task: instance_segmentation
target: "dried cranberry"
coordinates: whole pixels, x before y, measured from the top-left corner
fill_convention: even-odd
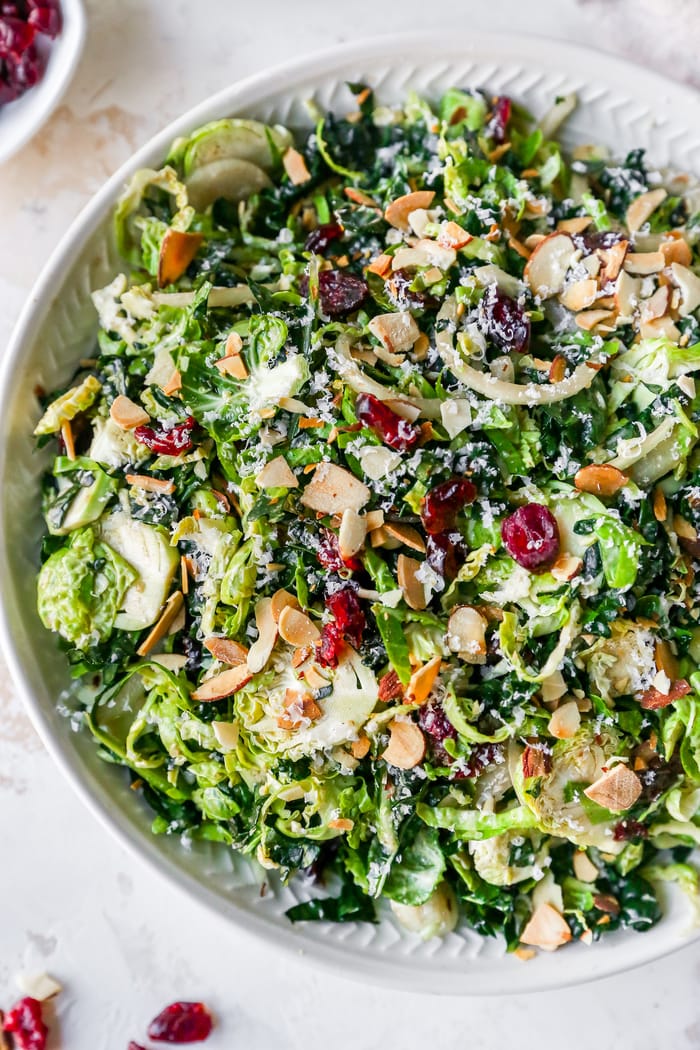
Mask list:
[[[625,239],[624,235],[621,232],[613,230],[602,231],[594,230],[589,230],[572,236],[575,246],[580,249],[590,253],[596,250],[603,250],[608,249]]]
[[[199,1002],[175,1002],[166,1007],[150,1024],[148,1028],[148,1037],[154,1041],[173,1043],[186,1043],[203,1041],[207,1039],[212,1029],[212,1018],[205,1005]]]
[[[323,254],[332,242],[342,237],[344,231],[342,226],[336,222],[331,222],[320,225],[308,235],[305,244],[305,250],[318,254]]]
[[[422,435],[419,427],[400,416],[374,395],[368,394],[359,394],[356,401],[356,413],[359,420],[374,431],[382,440],[385,444],[398,451],[405,451],[413,447]]]
[[[156,429],[148,426],[138,426],[133,431],[135,439],[145,445],[153,452],[158,454],[175,456],[183,452],[189,451],[193,446],[191,432],[196,424],[195,418],[190,416],[180,423]]]
[[[402,268],[393,272],[390,279],[386,283],[386,289],[395,305],[403,310],[410,309],[433,309],[437,307],[438,301],[435,297],[427,292],[410,288],[415,276]]]
[[[450,766],[454,760],[444,747],[444,742],[448,739],[456,739],[457,732],[448,719],[441,704],[434,700],[419,709],[418,719],[420,727],[429,739],[430,754],[433,761],[442,766]]]
[[[499,291],[495,285],[490,285],[481,301],[481,312],[486,333],[499,349],[506,353],[513,352],[523,353],[528,349],[530,338],[530,320],[521,306],[512,298]]]
[[[558,525],[555,517],[547,507],[537,503],[530,503],[519,508],[504,520],[501,527],[501,535],[505,548],[518,564],[531,571],[552,562],[559,552],[560,542]]]
[[[54,39],[58,36],[62,28],[62,17],[59,9],[46,6],[37,6],[30,12],[28,20],[29,24],[34,27],[36,31]]]
[[[356,558],[343,559],[340,553],[337,535],[329,529],[323,527],[317,553],[317,557],[320,564],[331,572],[341,573],[345,570],[358,571],[362,568],[362,563]]]
[[[499,96],[494,99],[493,107],[488,125],[488,130],[494,142],[500,145],[506,141],[507,126],[510,119],[512,107],[512,103],[510,98],[506,96]]]
[[[329,622],[323,625],[321,633],[321,638],[316,648],[316,659],[322,666],[333,667],[337,666],[340,654],[343,647],[343,640],[341,630],[335,622]]]
[[[445,531],[436,533],[428,536],[426,546],[426,560],[432,569],[449,582],[454,579],[467,556],[467,548],[460,533],[455,531]]]
[[[339,270],[324,270],[319,273],[319,300],[323,313],[331,317],[344,315],[359,308],[368,294],[368,286],[363,279],[345,271]]]
[[[13,1044],[16,1050],[45,1050],[48,1032],[48,1027],[43,1023],[41,1003],[34,998],[27,997],[18,1001],[4,1016],[3,1029],[13,1035]]]
[[[458,774],[459,779],[467,779],[474,778],[480,775],[487,767],[495,762],[502,760],[502,749],[500,745],[492,743],[474,745],[467,761]]]
[[[448,531],[454,526],[456,517],[460,510],[475,499],[477,492],[476,488],[470,480],[464,477],[454,476],[437,485],[430,490],[421,502],[421,517],[425,530],[432,535]]]
[[[333,616],[337,626],[343,637],[357,648],[361,645],[363,632],[365,625],[365,616],[354,586],[348,582],[335,590],[326,597],[325,604],[327,609]]]
[[[0,21],[0,57],[4,58],[9,57],[19,59],[34,41],[35,31],[34,27],[21,19],[13,17],[2,17]]]
[[[613,837],[615,841],[625,841],[633,839],[646,838],[648,834],[648,828],[639,821],[632,819],[625,819],[616,824],[613,830]]]

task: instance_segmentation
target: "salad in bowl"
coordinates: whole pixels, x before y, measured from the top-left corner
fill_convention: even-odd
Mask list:
[[[56,453],[42,489],[46,533],[38,582],[38,610],[77,678],[77,719],[153,810],[153,832],[218,842],[288,879],[307,879],[306,899],[289,910],[290,921],[377,921],[386,900],[396,921],[424,938],[445,934],[462,923],[526,956],[625,927],[643,931],[660,920],[659,885],[670,879],[697,896],[693,849],[700,839],[700,627],[695,606],[700,517],[698,258],[700,195],[689,179],[648,168],[642,150],[614,160],[597,145],[564,154],[556,134],[577,100],[562,97],[538,124],[510,98],[453,88],[434,105],[410,95],[400,109],[381,106],[368,86],[352,84],[356,107],[344,118],[318,113],[310,135],[242,119],[217,120],[174,142],[162,168],[137,172],[113,215],[124,270],[92,296],[100,323],[93,356],[81,360],[68,388],[45,395],[35,434]]]

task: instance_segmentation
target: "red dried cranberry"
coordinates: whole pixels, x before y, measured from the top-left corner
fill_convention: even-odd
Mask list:
[[[457,731],[447,717],[441,704],[437,701],[432,701],[419,709],[418,722],[424,732],[439,743],[443,743],[447,739],[456,739]]]
[[[41,1003],[34,998],[27,997],[18,1001],[4,1016],[3,1029],[13,1035],[13,1044],[16,1050],[45,1050],[48,1032],[48,1027],[43,1023]]]
[[[10,57],[18,60],[31,45],[34,39],[35,33],[34,27],[21,19],[9,16],[0,18],[0,57]]]
[[[325,601],[326,608],[331,613],[342,636],[357,648],[361,645],[363,632],[365,625],[365,616],[363,611],[354,586],[349,583],[343,585],[328,595]]]
[[[341,630],[335,622],[329,622],[323,625],[321,633],[321,638],[316,648],[316,659],[322,666],[331,667],[337,666],[340,654],[344,645]]]
[[[336,222],[329,222],[319,226],[308,235],[305,244],[305,250],[318,254],[323,254],[332,242],[342,237],[344,231],[342,226]]]
[[[54,39],[58,36],[62,28],[62,21],[60,9],[47,6],[37,6],[29,13],[28,23],[34,27],[36,31]]]
[[[449,582],[454,579],[467,556],[467,549],[460,533],[455,531],[447,531],[428,536],[426,544],[426,560],[432,569]]]
[[[506,353],[513,352],[523,353],[527,350],[530,339],[530,320],[521,306],[512,298],[499,291],[495,285],[490,285],[481,302],[481,310],[487,335],[498,348]]]
[[[615,841],[627,841],[633,839],[646,838],[648,834],[648,828],[639,821],[632,819],[624,819],[615,826],[613,830],[613,837]]]
[[[385,444],[398,451],[405,451],[413,447],[422,435],[419,427],[400,416],[374,395],[368,394],[359,394],[356,401],[356,413],[359,420],[374,431],[382,440]]]
[[[454,476],[437,485],[430,490],[421,502],[421,517],[425,530],[432,535],[448,531],[454,526],[456,517],[460,510],[475,499],[477,492],[476,488],[470,480],[464,477]]]
[[[459,779],[468,779],[477,777],[490,765],[495,762],[502,760],[502,749],[500,745],[492,743],[473,745],[469,758],[466,763],[457,775]]]
[[[195,418],[190,416],[180,423],[156,429],[148,426],[138,426],[133,431],[135,439],[145,445],[153,452],[158,454],[176,456],[183,452],[189,451],[193,446],[191,433],[196,423]]]
[[[324,270],[319,273],[319,298],[322,312],[331,317],[344,315],[359,308],[364,301],[368,294],[368,286],[362,278],[341,270]]]
[[[499,96],[495,98],[491,115],[488,125],[488,130],[494,142],[500,145],[506,141],[507,126],[510,119],[512,107],[512,103],[510,98],[506,96]]]
[[[321,537],[317,553],[317,557],[320,564],[331,572],[341,573],[345,570],[358,571],[362,568],[362,563],[356,558],[343,559],[340,553],[337,534],[324,527],[321,531]]]
[[[621,232],[613,230],[600,231],[594,229],[571,236],[574,242],[576,247],[588,253],[598,250],[603,250],[608,249],[617,244],[625,238]]]
[[[207,1039],[212,1029],[212,1018],[205,1005],[200,1002],[175,1002],[166,1007],[149,1025],[147,1035],[154,1041],[180,1044],[203,1041]]]
[[[501,527],[501,535],[506,550],[517,563],[531,571],[540,568],[553,561],[559,551],[560,545],[559,531],[556,519],[549,509],[541,504],[531,503],[517,509],[514,513],[505,518]]]

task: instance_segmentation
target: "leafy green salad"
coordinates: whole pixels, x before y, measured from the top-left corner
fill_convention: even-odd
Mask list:
[[[383,911],[423,938],[450,934],[459,925],[502,938],[522,957],[624,928],[645,931],[660,919],[663,882],[675,882],[697,899],[693,848],[700,843],[700,631],[696,573],[700,551],[700,398],[693,373],[700,369],[700,193],[689,179],[650,168],[641,149],[614,160],[598,145],[563,152],[556,134],[577,100],[561,97],[539,124],[508,97],[454,88],[433,105],[411,94],[400,109],[381,105],[365,85],[348,85],[354,108],[345,118],[314,112],[311,134],[241,119],[219,120],[174,143],[162,169],[136,173],[116,208],[113,227],[124,270],[92,296],[100,324],[93,357],[81,360],[70,386],[45,397],[35,435],[55,454],[42,489],[46,534],[38,583],[38,610],[82,684],[79,716],[105,759],[120,766],[153,812],[153,832],[222,843],[299,887],[291,921],[377,921]]]

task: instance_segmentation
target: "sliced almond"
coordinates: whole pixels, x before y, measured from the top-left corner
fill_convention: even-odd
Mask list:
[[[351,831],[354,827],[354,821],[349,818],[334,818],[328,822],[328,827],[334,830],[345,832]]]
[[[182,377],[180,372],[176,367],[173,371],[169,379],[161,388],[164,394],[169,397],[173,396],[176,393],[182,388]]]
[[[300,605],[296,597],[292,594],[284,589],[280,589],[272,596],[271,603],[271,608],[273,619],[277,624],[284,609],[288,607],[296,609],[300,609]]]
[[[240,732],[239,722],[235,721],[231,722],[213,721],[211,724],[215,736],[221,748],[225,751],[235,749],[238,743]]]
[[[659,249],[663,254],[667,267],[673,263],[677,263],[688,268],[692,261],[692,252],[690,247],[681,234],[676,231],[671,231],[666,235],[668,239],[661,242]]]
[[[665,200],[668,194],[665,188],[659,188],[645,192],[633,200],[626,211],[626,225],[630,232],[637,232],[648,220],[659,205]]]
[[[240,355],[243,345],[243,340],[239,333],[231,331],[228,336],[225,344],[226,356],[236,356]]]
[[[599,273],[599,280],[602,288],[608,283],[616,280],[621,270],[629,248],[629,242],[625,240],[618,242],[603,250],[599,253],[605,263]]]
[[[555,579],[562,582],[566,582],[574,578],[581,570],[583,566],[583,562],[581,558],[563,553],[559,555],[550,570]]]
[[[248,651],[243,645],[232,639],[219,636],[210,636],[204,640],[204,646],[216,660],[231,666],[237,666],[246,662]]]
[[[642,339],[663,337],[669,339],[671,342],[678,343],[681,337],[680,331],[669,316],[666,316],[649,321],[640,321],[639,334]]]
[[[347,509],[352,509],[359,512],[369,500],[371,494],[369,488],[346,469],[329,462],[322,462],[317,465],[310,482],[306,487],[300,499],[303,505],[323,515],[341,514]]]
[[[668,309],[669,303],[669,287],[660,285],[650,297],[641,301],[640,306],[642,320],[646,322],[664,316]]]
[[[700,305],[700,278],[691,269],[676,262],[672,262],[671,269],[673,279],[681,293],[679,312],[682,317],[694,312]]]
[[[287,689],[284,701],[285,712],[277,720],[278,725],[282,728],[289,730],[297,729],[306,722],[313,722],[319,719],[323,713],[317,703],[309,693],[305,693],[292,689]]]
[[[673,528],[676,534],[679,538],[694,542],[698,541],[698,535],[696,530],[693,525],[680,515],[675,515],[673,521]]]
[[[599,805],[614,813],[626,811],[638,800],[642,790],[642,785],[636,774],[624,764],[618,764],[606,772],[594,783],[584,790],[584,794]]]
[[[679,667],[678,660],[668,641],[664,639],[657,639],[655,646],[655,661],[657,669],[665,673],[667,677],[671,682],[678,679],[679,673]]]
[[[591,216],[580,216],[558,221],[557,230],[569,234],[578,234],[582,232],[590,226],[593,220]]]
[[[435,194],[433,190],[423,190],[409,193],[401,196],[390,202],[384,213],[385,220],[391,225],[406,232],[410,231],[408,217],[411,212],[417,209],[428,209],[433,201]]]
[[[109,410],[111,419],[123,430],[131,430],[137,427],[145,425],[150,422],[150,418],[147,412],[139,405],[124,395],[118,395],[112,403]]]
[[[581,850],[577,850],[574,854],[572,863],[575,876],[578,880],[588,883],[594,883],[600,874],[599,870],[590,859],[585,851]]]
[[[145,639],[137,649],[138,656],[146,656],[152,648],[167,635],[184,606],[184,598],[181,591],[177,591],[169,597],[158,620],[154,625]]]
[[[614,296],[615,306],[620,320],[632,318],[640,303],[641,279],[632,276],[622,269],[617,279]]]
[[[134,474],[126,474],[125,479],[128,484],[146,491],[168,495],[173,493],[175,489],[174,482],[170,479],[160,479],[148,475]]]
[[[589,331],[611,320],[614,315],[610,310],[602,309],[581,311],[575,318],[577,326],[584,330]]]
[[[171,228],[166,231],[162,241],[159,255],[157,276],[158,286],[162,288],[177,281],[185,272],[195,257],[204,239],[204,234],[183,232]]]
[[[438,654],[425,664],[417,668],[412,674],[405,692],[405,702],[418,705],[424,704],[430,696],[440,671],[442,659]]]
[[[417,560],[404,555],[400,554],[397,561],[397,574],[398,582],[407,605],[411,608],[417,610],[425,609],[428,603],[425,585],[417,578],[417,574],[423,564]],[[386,530],[386,526],[382,527]]]
[[[207,702],[219,700],[235,693],[249,682],[253,676],[247,664],[241,664],[209,678],[202,682],[192,694],[192,699],[198,702]]]
[[[391,272],[392,266],[392,256],[385,254],[380,254],[379,256],[375,257],[367,268],[368,272],[373,273],[381,277],[385,277]]]
[[[258,600],[255,607],[255,619],[258,632],[258,637],[249,650],[246,661],[249,668],[254,674],[259,672],[265,668],[271,656],[278,635],[278,626],[272,611],[272,599],[266,597]]]
[[[351,753],[355,759],[360,760],[366,756],[370,749],[370,740],[365,734],[361,734],[357,740],[353,741],[350,747]]]
[[[314,645],[320,640],[321,634],[314,622],[304,613],[289,605],[283,608],[279,616],[278,627],[279,633],[284,641],[296,647],[302,647]]]
[[[577,251],[570,237],[564,233],[553,233],[545,238],[534,250],[524,269],[524,277],[534,295],[544,299],[558,294],[562,291],[567,273],[572,264]]]
[[[371,510],[366,513],[367,531],[371,531],[383,525],[384,521],[384,514],[383,510]]]
[[[571,700],[562,704],[553,712],[548,725],[548,729],[551,735],[559,739],[568,739],[574,736],[580,726],[581,720],[579,710],[575,700]]]
[[[437,240],[439,244],[453,249],[458,250],[466,246],[473,238],[464,228],[454,221],[448,221],[441,224]]]
[[[526,746],[522,755],[521,761],[523,776],[526,779],[548,775],[551,771],[552,765],[552,758],[551,751],[545,743],[534,743]]]
[[[552,704],[560,699],[567,691],[567,686],[561,671],[557,670],[542,681],[540,689],[543,701],[547,705]]]
[[[354,187],[345,187],[344,194],[349,200],[358,205],[374,208],[378,211],[380,210],[375,200],[362,191]]]
[[[377,337],[388,352],[393,355],[405,353],[411,349],[421,334],[413,316],[407,311],[401,311],[395,313],[381,314],[373,318],[369,323],[369,331]]]
[[[667,502],[663,490],[657,486],[654,490],[652,502],[654,516],[657,521],[661,523],[665,522],[667,515]]]
[[[338,547],[341,557],[345,560],[353,557],[363,548],[367,534],[367,518],[351,508],[347,508],[343,513],[338,536]]]
[[[393,523],[387,522],[384,526],[386,533],[411,549],[421,553],[425,553],[426,549],[425,543],[418,530],[409,525],[398,522]]]
[[[262,489],[281,488],[296,488],[299,482],[284,457],[280,455],[269,461],[256,477],[256,484]]]
[[[595,300],[598,290],[598,285],[596,279],[590,278],[577,281],[569,286],[560,294],[559,299],[563,306],[572,311],[577,312],[587,309]]]
[[[614,495],[627,484],[628,480],[627,476],[617,468],[609,464],[590,464],[580,469],[576,474],[574,480],[575,487],[580,491],[606,497]]]
[[[312,691],[316,692],[328,686],[328,679],[320,670],[317,665],[312,664],[303,671],[303,677],[305,682]]]
[[[289,147],[285,152],[282,159],[284,168],[291,182],[295,185],[301,185],[309,181],[311,177],[305,159],[301,153],[292,147]]]
[[[557,354],[553,360],[549,369],[548,376],[549,383],[559,383],[565,378],[566,372],[566,360],[563,355]]]
[[[453,609],[449,618],[447,630],[447,645],[451,652],[457,653],[463,661],[473,664],[481,664],[485,662],[487,652],[485,634],[487,626],[487,621],[477,610],[469,606],[459,606]]]
[[[221,374],[228,375],[235,379],[242,380],[247,379],[249,374],[245,363],[242,357],[236,354],[227,356],[220,359],[215,362],[215,366]]]
[[[628,253],[624,262],[624,270],[628,273],[645,276],[659,272],[665,268],[665,259],[661,251],[652,251],[654,252]]]
[[[388,745],[381,757],[388,763],[400,769],[412,769],[421,762],[425,754],[425,738],[420,728],[412,721],[394,720],[389,725],[390,740]]]
[[[571,930],[560,912],[549,903],[545,902],[538,906],[523,930],[520,939],[522,943],[548,951],[553,951],[572,940]]]
[[[389,535],[384,524],[372,530],[369,535],[370,543],[373,548],[378,547],[382,547],[388,549],[397,549],[402,545],[401,541]]]

